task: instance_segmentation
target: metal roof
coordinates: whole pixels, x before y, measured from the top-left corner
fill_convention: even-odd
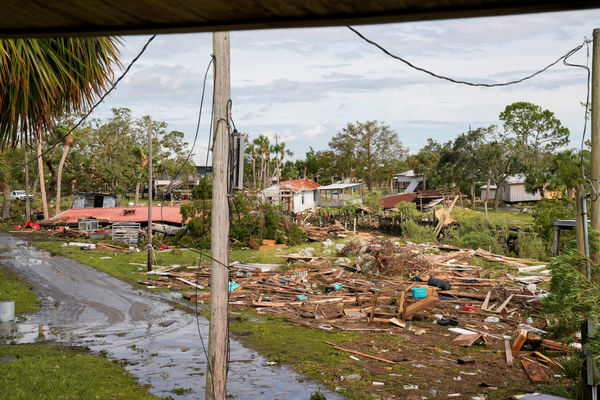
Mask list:
[[[345,183],[347,184],[335,183],[337,184],[332,184],[318,188],[318,190],[334,190],[345,189],[353,187],[357,187],[362,185],[362,183]]]
[[[82,218],[95,218],[101,221],[112,222],[148,222],[148,206],[123,206],[121,207],[87,208],[69,209],[51,218],[50,221],[64,218],[66,223],[75,223]],[[152,206],[152,213],[155,222],[169,222],[177,224],[182,224],[182,219],[179,206]]]
[[[0,37],[57,36],[194,32],[208,32],[222,30],[235,30],[323,26],[398,22],[503,15],[596,8],[600,7],[598,1],[588,0],[372,0],[238,0],[216,1],[194,0],[73,0],[36,1],[28,0],[4,0],[0,8]]]

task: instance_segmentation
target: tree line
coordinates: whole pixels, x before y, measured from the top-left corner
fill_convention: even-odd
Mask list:
[[[489,184],[500,188],[513,176],[523,176],[527,191],[532,193],[550,190],[565,192],[581,180],[579,154],[576,150],[564,148],[569,144],[569,131],[551,111],[529,102],[516,102],[507,106],[498,116],[502,124],[471,128],[458,135],[452,140],[442,143],[430,138],[425,146],[411,155],[400,141],[397,133],[382,121],[372,121],[349,123],[329,140],[328,149],[315,151],[312,146],[303,159],[283,162],[284,154],[274,162],[261,151],[260,156],[260,179],[253,179],[250,185],[257,188],[264,187],[274,181],[265,169],[274,168],[282,179],[292,179],[306,176],[322,184],[327,184],[343,179],[364,182],[369,191],[375,188],[388,188],[394,174],[410,169],[425,176],[424,187],[428,189],[449,188],[469,194],[474,200],[480,191],[480,186]],[[247,151],[247,163],[254,176],[256,160],[256,148],[268,149],[268,138],[260,136]],[[584,168],[589,164],[589,150],[583,152]],[[494,207],[498,208],[499,196],[495,196]]]

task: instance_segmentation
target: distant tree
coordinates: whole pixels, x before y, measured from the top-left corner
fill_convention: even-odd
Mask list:
[[[551,177],[550,171],[554,152],[569,142],[569,131],[551,111],[543,109],[539,106],[528,102],[517,102],[506,106],[504,111],[498,116],[503,123],[502,139],[513,139],[516,145],[514,151],[522,152],[522,172],[526,177],[526,186],[530,192],[542,191]]]
[[[473,205],[475,204],[475,185],[484,180],[487,180],[490,170],[483,147],[487,142],[495,134],[495,126],[490,126],[486,128],[469,129],[466,133],[462,133],[452,141],[448,142],[440,151],[440,159],[438,165],[438,170],[440,174],[442,182],[447,186],[458,186],[461,191],[465,192],[470,191]]]
[[[353,174],[353,169],[357,176],[364,179],[370,192],[373,187],[377,174],[382,172],[394,162],[405,159],[407,152],[398,139],[398,134],[387,125],[378,121],[368,121],[364,122],[349,123],[330,140],[329,145],[336,155],[337,160],[342,172],[349,176]]]

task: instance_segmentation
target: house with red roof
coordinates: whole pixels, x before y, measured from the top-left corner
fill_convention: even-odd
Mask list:
[[[293,180],[279,182],[266,188],[262,192],[263,200],[270,203],[275,206],[281,206],[285,212],[294,214],[318,207],[319,201],[319,194],[318,189],[322,186],[308,178],[302,178]]]

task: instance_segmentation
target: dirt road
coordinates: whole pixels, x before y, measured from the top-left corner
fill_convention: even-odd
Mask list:
[[[141,290],[99,271],[70,259],[53,256],[30,245],[25,241],[0,231],[0,262],[28,281],[43,303],[40,311],[27,317],[27,321],[18,325],[20,333],[17,342],[24,343],[39,340],[53,340],[60,343],[88,347],[97,353],[106,352],[110,358],[125,360],[126,368],[144,384],[150,385],[152,393],[159,396],[171,396],[177,399],[192,399],[203,398],[206,366],[205,357],[198,330],[206,342],[208,335],[208,321],[172,307],[164,297]],[[231,340],[228,380],[228,393],[239,399],[307,399],[318,389],[330,399],[344,399],[339,394],[325,390],[314,383],[303,379],[286,366],[269,366],[261,355],[245,348],[235,340]],[[175,394],[170,391],[179,388],[186,389],[184,394]]]

